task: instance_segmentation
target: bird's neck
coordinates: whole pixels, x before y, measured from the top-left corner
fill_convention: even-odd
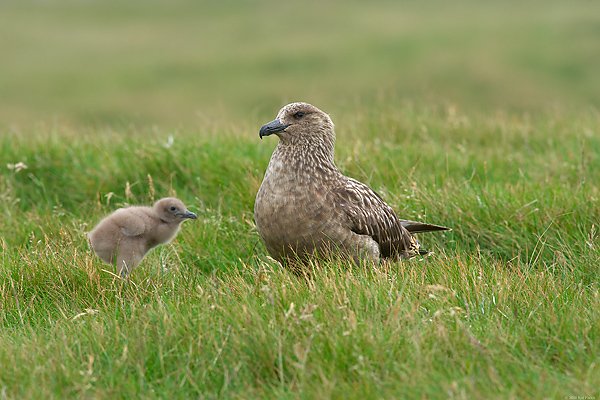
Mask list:
[[[170,242],[177,234],[179,230],[180,226],[179,221],[167,221],[161,220],[152,236],[149,239],[149,245],[152,247],[162,244]]]
[[[341,174],[334,161],[333,153],[333,149],[322,147],[290,145],[279,143],[272,156],[268,168],[272,173],[286,175],[302,182],[306,182],[315,181],[310,177],[319,177],[321,181],[331,179],[335,179]]]

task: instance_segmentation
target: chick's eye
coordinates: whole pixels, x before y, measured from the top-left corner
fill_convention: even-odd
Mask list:
[[[305,115],[304,112],[298,112],[294,114],[294,117],[297,119],[301,118]]]
[[[170,209],[171,211],[175,211],[176,209],[176,207],[175,206],[171,206]]]

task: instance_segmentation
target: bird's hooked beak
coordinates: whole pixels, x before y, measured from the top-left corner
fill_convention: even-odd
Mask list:
[[[283,131],[292,124],[281,124],[280,119],[276,119],[262,126],[259,132],[259,137],[262,139],[263,136],[267,136]]]
[[[179,214],[184,218],[187,219],[197,219],[197,215],[194,213],[190,211],[185,211],[187,212]]]

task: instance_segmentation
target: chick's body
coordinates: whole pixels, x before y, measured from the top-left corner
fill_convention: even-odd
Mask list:
[[[116,265],[117,271],[124,276],[136,268],[150,250],[158,245],[170,242],[177,234],[182,222],[188,219],[196,219],[196,215],[188,210],[179,199],[172,198],[165,198],[160,200],[152,207],[138,206],[118,209],[100,222],[89,234],[90,242],[95,253],[101,260],[110,265]]]

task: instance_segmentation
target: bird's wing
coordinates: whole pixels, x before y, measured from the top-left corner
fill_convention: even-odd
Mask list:
[[[116,210],[111,217],[113,221],[120,229],[125,236],[133,237],[142,235],[146,230],[146,223],[144,219],[144,216],[139,214],[135,209],[131,208],[127,208]]]
[[[371,236],[379,245],[382,258],[395,256],[406,257],[419,253],[419,244],[407,229],[403,227],[400,220],[390,206],[374,191],[362,183],[351,178],[346,178],[333,188],[332,192],[334,204],[345,213],[350,223],[350,228],[354,233]]]

